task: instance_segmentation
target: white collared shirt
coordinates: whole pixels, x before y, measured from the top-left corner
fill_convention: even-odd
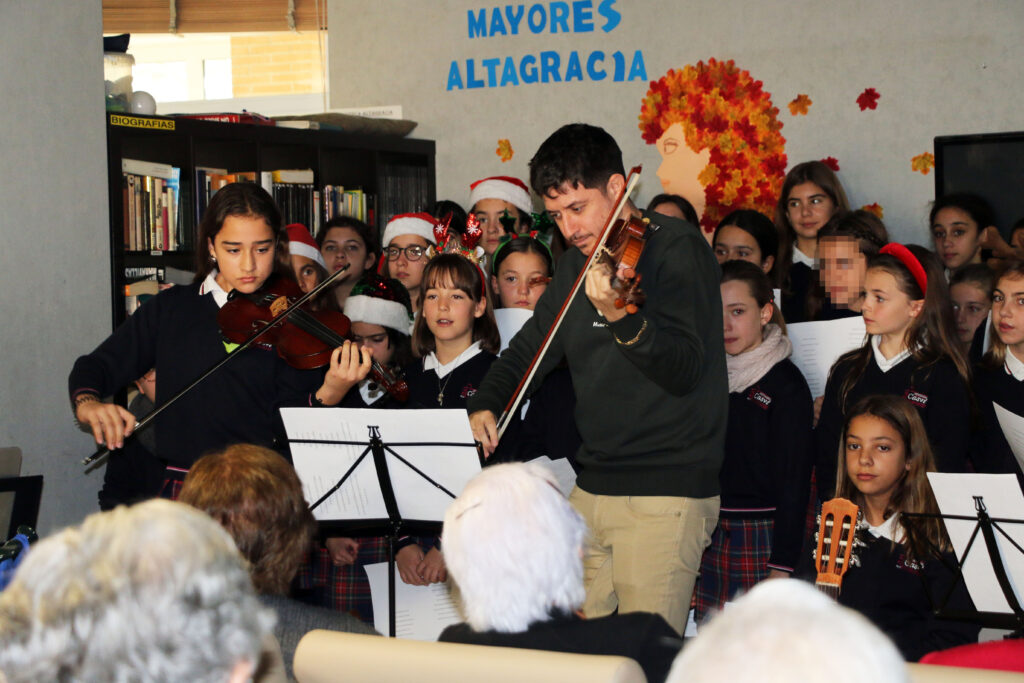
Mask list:
[[[423,362],[424,371],[434,370],[439,379],[444,377],[453,371],[461,365],[481,352],[481,343],[478,341],[472,344],[458,356],[447,364],[442,364],[438,361],[435,351],[424,357]]]
[[[895,513],[888,519],[879,526],[872,526],[868,525],[868,531],[877,538],[884,538],[902,544],[904,535],[902,526],[898,521],[899,514]]]
[[[907,358],[911,356],[909,348],[905,349],[891,359],[886,359],[880,350],[880,335],[872,335],[871,340],[875,361],[879,368],[884,374]]]
[[[809,256],[794,245],[793,252],[793,264],[801,263],[813,269],[816,269],[815,259],[811,256]]]
[[[1024,381],[1024,361],[1017,358],[1009,347],[1007,347],[1004,361],[1007,372],[1013,376],[1017,381]]]
[[[216,277],[219,273],[218,269],[213,269],[208,275],[202,284],[199,291],[200,295],[208,294],[212,294],[214,300],[219,307],[223,307],[226,303],[228,299],[228,293],[216,282]]]

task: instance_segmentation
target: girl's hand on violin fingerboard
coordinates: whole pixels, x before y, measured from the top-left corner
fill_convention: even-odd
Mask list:
[[[607,267],[599,264],[591,268],[587,274],[585,285],[585,293],[600,315],[610,322],[616,321],[626,316],[628,312],[623,308],[616,308],[615,302],[621,295],[611,286],[611,276]]]
[[[122,448],[125,438],[132,433],[136,423],[136,418],[123,407],[113,404],[100,402],[98,399],[80,403],[76,409],[75,415],[80,424],[86,425],[90,428],[98,445],[103,446],[112,450]]]
[[[341,347],[336,348],[332,354],[330,365],[321,388],[317,393],[317,397],[324,405],[336,405],[352,387],[357,384],[369,374],[372,362],[372,354],[369,348],[359,346],[350,341],[345,341]]]

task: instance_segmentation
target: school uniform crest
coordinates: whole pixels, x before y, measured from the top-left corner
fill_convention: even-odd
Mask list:
[[[764,410],[768,410],[772,402],[772,398],[766,393],[755,386],[750,389],[747,396],[748,400],[753,402]]]
[[[471,384],[466,384],[462,389],[459,396],[463,399],[466,399],[475,395],[477,391],[476,387]]]
[[[904,393],[904,398],[919,408],[923,409],[927,407],[928,399],[928,395],[912,390],[914,389],[909,389]]]

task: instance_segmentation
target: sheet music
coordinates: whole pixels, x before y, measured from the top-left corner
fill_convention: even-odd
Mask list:
[[[1021,469],[1024,470],[1024,418],[1004,408],[997,403],[993,402],[993,407],[1000,427]]]
[[[532,460],[529,462],[537,463],[549,469],[553,474],[558,484],[559,489],[567,498],[575,486],[577,475],[567,458],[561,458],[554,460],[545,455]]]
[[[444,628],[463,621],[457,602],[447,584],[438,583],[427,586],[415,586],[404,583],[396,574],[395,598],[396,604],[395,637],[425,641],[436,641]],[[388,562],[364,566],[370,587],[375,629],[385,635],[389,634]]]
[[[507,348],[511,340],[524,324],[528,320],[532,317],[533,311],[527,309],[515,308],[501,308],[494,310],[495,317],[500,335],[501,343],[499,354]]]
[[[798,367],[806,380],[813,398],[823,396],[829,372],[832,366],[841,355],[863,345],[866,335],[864,323],[861,316],[833,320],[796,323],[787,326],[788,336],[793,346],[792,362]]]
[[[1024,520],[1024,498],[1015,475],[969,474],[939,473],[929,472],[928,476],[941,513],[947,515],[976,516],[974,496],[982,496],[990,518]],[[997,581],[984,541],[979,532],[967,558],[963,571],[966,584],[976,608],[980,611],[1007,613],[1011,611]],[[994,533],[1001,557],[1018,601],[1024,599],[1024,556],[998,531]],[[951,541],[958,558],[962,555],[977,522],[964,520],[944,520]],[[1000,528],[1020,545],[1024,546],[1024,524],[1000,523]]]
[[[471,477],[481,470],[466,412],[458,409],[404,410],[317,408],[285,408],[281,412],[289,439],[341,440],[369,443],[368,425],[378,426],[383,443],[424,474],[418,473],[387,451],[386,460],[400,515],[404,521],[440,522],[453,497],[433,485],[425,475],[457,496]],[[313,512],[318,520],[341,521],[388,518],[372,455],[368,454],[343,486]],[[292,442],[291,448],[296,469],[309,502],[313,503],[332,487],[365,449],[366,445],[308,444]],[[407,444],[424,442],[465,444],[461,446],[419,446]]]

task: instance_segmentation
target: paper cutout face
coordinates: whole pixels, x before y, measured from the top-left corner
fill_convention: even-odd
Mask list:
[[[686,142],[685,133],[680,122],[671,124],[656,142],[656,147],[662,158],[662,162],[657,169],[657,174],[666,193],[682,196],[692,204],[698,216],[703,215],[706,204],[704,187],[699,178],[710,161],[710,148],[696,153]]]

